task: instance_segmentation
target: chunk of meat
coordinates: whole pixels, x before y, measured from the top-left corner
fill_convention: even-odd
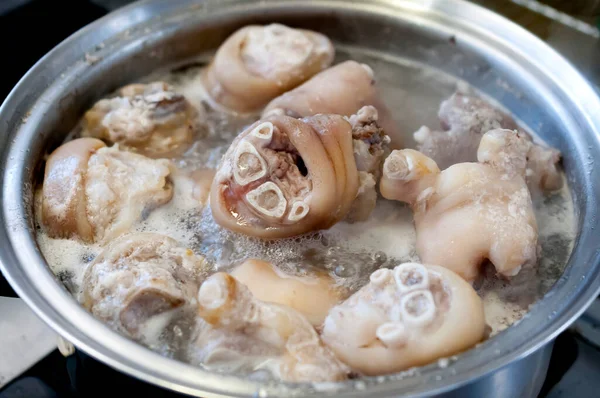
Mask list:
[[[85,192],[86,179],[89,160],[97,151],[106,146],[101,140],[85,138],[72,141],[57,148],[47,159],[42,190],[42,221],[48,234],[53,237],[68,237],[77,236],[84,240],[94,240],[94,230],[87,216],[87,200]]]
[[[441,104],[438,115],[443,131],[433,131],[426,127],[422,128],[414,134],[414,138],[417,142],[419,151],[435,160],[439,167],[444,169],[456,163],[475,161],[480,140],[484,133],[493,129],[516,129],[517,125],[512,118],[491,106],[490,104],[479,98],[460,93],[455,93]]]
[[[417,234],[417,252],[423,262],[447,267],[469,281],[475,280],[481,264],[486,258],[491,261],[500,275],[507,277],[515,276],[523,267],[536,265],[538,231],[529,190],[516,164],[504,162],[503,156],[513,150],[512,139],[498,140],[497,132],[490,132],[481,140],[480,157],[490,163],[458,163],[441,172],[434,161],[419,152],[411,150],[394,151],[385,161],[380,188],[382,195],[386,198],[409,203],[413,209]],[[509,130],[502,130],[498,133],[518,134]]]
[[[482,136],[477,153],[477,158],[480,163],[488,164],[498,171],[504,173],[509,179],[517,175],[525,179],[527,167],[527,155],[531,149],[532,143],[525,135],[514,130],[502,129],[495,129],[488,132]]]
[[[527,155],[527,179],[529,186],[538,187],[547,192],[552,191],[559,190],[564,184],[562,175],[560,171],[559,164],[561,158],[561,154],[557,149],[533,144]]]
[[[206,368],[228,369],[228,361],[237,361],[236,368],[243,366],[253,370],[267,368],[277,377],[285,381],[302,382],[337,381],[347,378],[348,369],[323,344],[313,327],[304,316],[290,307],[260,301],[253,296],[249,289],[230,275],[225,273],[216,273],[209,277],[201,286],[198,292],[198,314],[210,327],[202,327],[196,341],[196,355]]]
[[[253,236],[264,238],[278,238],[294,236],[311,231],[328,228],[348,216],[358,194],[360,181],[358,165],[370,168],[364,173],[377,174],[389,140],[376,125],[376,110],[372,109],[375,114],[366,124],[356,121],[354,127],[340,115],[318,115],[302,119],[280,115],[256,122],[239,135],[223,157],[211,189],[211,207],[214,219],[225,228]],[[369,208],[360,208],[361,217],[367,217],[375,204],[364,199],[363,204]],[[354,153],[353,144],[356,140],[366,145],[364,153]],[[375,187],[365,182],[363,188],[364,198],[368,198],[367,191],[374,192]]]
[[[183,95],[176,93],[168,84],[161,82],[146,84],[134,84],[124,87],[118,91],[118,96],[113,98],[100,100],[84,115],[82,136],[99,138],[107,142],[120,144],[122,148],[140,153],[151,158],[172,157],[179,155],[189,148],[199,127],[198,112]]]
[[[378,180],[380,176],[382,164],[384,159],[389,153],[390,138],[380,126],[379,121],[379,114],[375,107],[371,106],[364,106],[358,110],[356,114],[351,115],[348,119],[352,127],[353,146],[353,150],[358,172],[365,172],[372,175],[374,179]]]
[[[196,303],[196,294],[201,276],[206,273],[207,265],[203,258],[194,254],[191,250],[181,246],[171,238],[162,235],[149,233],[138,233],[124,235],[110,243],[94,260],[85,271],[80,297],[81,304],[97,318],[103,321],[116,330],[136,339],[142,338],[141,326],[150,318],[187,305],[193,307]]]
[[[204,85],[211,99],[218,104],[232,111],[245,113],[258,111],[275,97],[295,87],[330,65],[334,56],[334,48],[328,38],[321,34],[307,30],[295,29],[279,24],[271,24],[264,26],[252,25],[242,28],[231,35],[219,48],[211,63],[202,75]]]
[[[484,134],[491,130],[498,129],[517,130],[522,139],[528,141],[529,149],[526,154],[527,168],[527,182],[531,188],[540,188],[544,191],[550,191],[562,188],[563,180],[559,170],[560,152],[555,149],[534,143],[529,135],[520,129],[511,117],[497,109],[487,102],[480,98],[462,93],[456,93],[442,103],[438,114],[443,131],[435,131],[424,126],[414,133],[414,138],[417,142],[419,151],[432,158],[442,168],[446,168],[454,164],[464,162],[472,162],[476,160],[480,141]]]
[[[169,201],[172,196],[172,186],[169,180],[171,169],[170,163],[164,159],[153,160],[140,155],[119,150],[118,146],[106,147],[101,141],[91,138],[81,138],[69,142],[56,149],[47,160],[42,191],[42,221],[51,237],[77,238],[87,241],[98,241],[109,240],[128,231],[134,223],[143,217],[145,213]]]
[[[263,112],[263,117],[275,114],[283,114],[294,117],[305,117],[320,114],[337,114],[345,116],[350,116],[357,113],[361,108],[367,105],[373,106],[378,112],[379,124],[391,139],[391,148],[398,149],[402,147],[403,141],[401,134],[390,112],[381,99],[376,87],[373,70],[367,65],[358,63],[354,61],[346,61],[323,71],[293,90],[287,92],[276,98],[268,104]]]
[[[453,272],[440,266],[405,263],[392,269],[379,269],[371,274],[369,283],[344,302],[331,310],[325,321],[322,337],[324,342],[338,357],[355,371],[371,376],[398,372],[416,366],[424,365],[439,358],[451,356],[467,349],[483,340],[486,327],[482,302],[472,287]]]
[[[315,273],[314,275],[300,277],[286,274],[267,262],[255,259],[246,261],[234,269],[231,273],[238,281],[247,286],[256,299],[267,302],[285,305],[303,314],[315,327],[322,324],[330,308],[337,304],[341,300],[341,296],[333,281],[328,275]]]

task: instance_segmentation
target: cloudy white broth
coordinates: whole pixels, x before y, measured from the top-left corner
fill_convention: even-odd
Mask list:
[[[115,330],[162,354],[217,372],[290,381],[334,381],[357,377],[395,373],[458,354],[518,322],[562,274],[576,234],[572,200],[562,171],[549,172],[559,158],[529,130],[515,124],[504,112],[463,83],[428,67],[346,47],[332,49],[326,38],[276,25],[272,33],[259,27],[233,35],[246,34],[240,62],[255,76],[272,78],[274,86],[249,85],[245,97],[218,80],[225,77],[241,81],[236,67],[220,74],[219,57],[229,56],[224,45],[210,64],[200,61],[157,72],[136,82],[140,85],[108,95],[84,116],[66,141],[89,140],[50,157],[43,184],[36,191],[37,242],[54,274],[84,307]],[[295,101],[294,96],[275,99],[349,60],[362,64],[378,89],[378,99],[369,98],[343,117],[311,121],[315,114],[331,114],[328,96],[311,86],[299,95],[328,98],[301,111],[274,106]],[[336,165],[334,177],[348,179],[335,203],[329,209],[315,199],[328,185],[320,183],[322,160],[312,161],[298,143],[305,125],[319,130],[318,137],[328,137],[329,128],[345,132],[351,151],[336,158],[324,142],[329,159],[345,159],[343,173]],[[256,211],[263,193],[283,192],[276,207]],[[487,173],[468,194],[451,185],[459,177],[470,190],[469,173]],[[452,320],[459,316],[480,332],[465,337]],[[360,147],[365,144],[375,166],[361,170]],[[525,234],[531,245],[521,247],[499,235]],[[400,159],[404,174],[398,178],[391,159]],[[244,155],[252,161],[233,173]],[[357,325],[357,332],[343,331],[349,321]],[[357,358],[368,358],[372,366],[359,365]],[[302,122],[296,133],[284,128]],[[510,152],[525,141],[526,150]],[[260,145],[268,131],[270,143]],[[386,178],[391,189],[379,184]],[[340,84],[353,84],[349,77]]]

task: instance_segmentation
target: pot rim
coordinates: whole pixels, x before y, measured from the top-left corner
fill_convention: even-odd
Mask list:
[[[19,296],[48,324],[61,335],[95,358],[125,373],[169,389],[198,396],[282,394],[304,395],[314,391],[309,386],[280,383],[266,385],[232,376],[218,375],[159,355],[116,333],[90,315],[56,281],[46,264],[32,235],[24,194],[29,170],[25,170],[27,136],[32,136],[36,121],[44,117],[44,112],[35,108],[41,96],[65,86],[51,85],[35,92],[35,98],[28,93],[49,64],[59,61],[69,49],[75,46],[81,49],[81,54],[94,52],[100,43],[127,32],[159,15],[182,14],[188,8],[199,9],[211,1],[177,0],[169,2],[158,0],[145,0],[120,9],[85,27],[61,43],[34,65],[13,89],[0,108],[0,125],[10,137],[2,142],[2,212],[0,216],[0,240],[11,243],[0,250],[0,268]],[[565,306],[554,313],[539,305],[531,311],[546,317],[549,324],[531,339],[521,338],[513,333],[504,333],[461,356],[453,374],[436,369],[412,376],[411,389],[407,391],[402,381],[390,381],[365,385],[363,380],[339,383],[340,390],[324,390],[319,393],[341,393],[347,396],[384,395],[394,392],[410,392],[419,395],[430,395],[442,393],[478,379],[532,353],[553,339],[581,314],[600,292],[600,238],[594,238],[592,230],[600,225],[596,217],[597,205],[595,194],[600,188],[593,186],[593,181],[600,181],[598,174],[590,164],[590,169],[581,174],[587,190],[581,198],[580,231],[567,266],[590,257],[591,261],[589,272],[565,294]],[[429,14],[443,22],[455,19],[457,24],[475,24],[483,38],[493,39],[497,45],[512,49],[511,56],[529,58],[529,54],[536,54],[535,67],[544,72],[545,84],[570,101],[570,110],[580,117],[576,120],[571,116],[572,127],[583,126],[594,146],[587,149],[588,156],[600,146],[600,99],[583,77],[562,57],[540,40],[517,25],[479,6],[459,0],[423,4],[417,0],[387,0],[355,1],[327,0],[312,5],[300,0],[277,0],[268,4],[270,8],[342,7],[381,13],[398,11]],[[204,9],[208,13],[219,7],[267,7],[261,2],[246,2],[239,0],[227,0]],[[68,75],[87,66],[78,64],[65,71]],[[527,317],[510,330],[534,321]],[[556,285],[548,295],[566,286],[564,281]],[[513,345],[508,350],[501,344],[513,341]],[[578,147],[578,152],[585,154],[586,150]]]

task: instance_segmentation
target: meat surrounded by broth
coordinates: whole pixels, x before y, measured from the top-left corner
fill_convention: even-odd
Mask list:
[[[232,271],[231,275],[248,288],[255,298],[262,301],[284,305],[294,309],[304,315],[312,325],[316,327],[322,324],[329,310],[341,301],[341,293],[335,285],[333,279],[324,273],[315,273],[309,276],[293,276],[284,273],[268,262],[256,259],[252,259],[244,262]]]
[[[202,75],[203,84],[210,98],[215,102],[225,108],[239,113],[258,112],[273,98],[295,87],[327,67],[332,63],[334,55],[333,45],[326,36],[312,31],[290,28],[280,24],[271,24],[264,26],[252,25],[244,27],[234,33],[220,46],[210,64]]]
[[[82,136],[98,138],[110,143],[117,143],[124,149],[131,150],[152,158],[173,157],[181,154],[191,145],[199,128],[199,116],[195,107],[182,95],[175,92],[173,88],[163,82],[155,82],[148,84],[132,84],[119,89],[117,97],[99,100],[84,116]]]
[[[325,343],[337,356],[354,370],[365,375],[379,375],[402,371],[415,366],[424,365],[439,358],[454,355],[479,343],[484,337],[486,327],[482,301],[472,287],[452,271],[439,266],[404,263],[392,269],[379,269],[371,274],[369,283],[341,304],[332,309],[325,321],[322,338]]]
[[[511,130],[495,130],[484,134],[479,147],[479,163],[458,163],[440,172],[436,163],[422,153],[412,150],[393,151],[385,161],[380,186],[381,194],[386,198],[409,203],[413,210],[417,237],[417,252],[424,263],[441,265],[454,271],[470,282],[478,275],[480,265],[486,258],[491,261],[499,274],[505,277],[515,276],[524,265],[532,266],[536,264],[538,231],[530,194],[523,177],[526,163],[525,154],[528,147],[526,138]]]
[[[392,117],[391,113],[383,102],[377,89],[373,70],[367,64],[360,64],[354,61],[346,61],[321,72],[293,90],[287,92],[276,98],[267,105],[263,112],[263,117],[275,114],[283,114],[294,117],[305,117],[320,114],[337,114],[350,117],[365,105],[371,105],[377,109],[379,117],[379,124],[391,139],[391,147],[395,149],[402,148],[403,140],[401,134]]]
[[[460,93],[455,93],[441,104],[438,116],[441,122],[442,131],[436,131],[423,126],[414,134],[414,138],[417,142],[419,151],[432,158],[443,169],[457,163],[466,162],[472,162],[476,160],[479,143],[484,134],[493,129],[503,129],[518,130],[525,140],[529,141],[529,149],[526,155],[527,163],[527,180],[530,188],[545,191],[553,191],[561,188],[563,183],[558,164],[560,160],[560,152],[552,148],[534,143],[529,135],[520,129],[510,116],[502,112],[480,98],[471,95]]]
[[[205,274],[208,267],[204,259],[167,236],[151,233],[135,233],[124,235],[110,243],[89,265],[85,272],[79,300],[83,306],[97,318],[105,322],[115,329],[134,338],[138,339],[142,337],[141,326],[152,317],[186,306],[195,306],[200,277]]]
[[[244,26],[228,37],[205,68],[181,67],[123,87],[88,110],[71,135],[82,136],[59,147],[47,159],[43,184],[36,199],[39,245],[56,275],[68,285],[88,312],[115,330],[163,355],[212,371],[240,375],[257,381],[326,382],[398,372],[466,351],[488,337],[482,300],[469,283],[482,276],[481,292],[490,325],[497,332],[496,317],[507,325],[522,316],[523,289],[542,284],[521,270],[537,263],[538,233],[530,192],[561,188],[560,152],[534,142],[510,117],[477,96],[458,92],[440,104],[440,132],[423,127],[413,135],[421,152],[403,148],[403,135],[382,99],[396,90],[414,89],[414,68],[400,67],[407,76],[383,88],[369,65],[347,60],[331,67],[335,53],[331,40],[319,33],[272,24]],[[540,225],[552,230],[571,208],[554,217],[545,214],[555,209],[542,202]],[[494,264],[503,288],[490,274],[480,275],[481,265],[488,260]],[[410,204],[415,222],[400,203],[378,201],[377,181],[382,197]],[[433,92],[426,87],[413,104],[425,107]],[[415,244],[421,263],[401,263],[397,259],[414,257]],[[287,239],[337,225],[330,231]],[[372,64],[385,73],[386,59]],[[164,233],[194,247],[194,252]]]
[[[328,228],[346,217],[355,220],[368,216],[375,205],[375,179],[390,140],[377,125],[377,111],[371,107],[365,107],[354,118],[346,119],[338,115],[320,115],[299,119],[282,115],[272,116],[252,124],[235,139],[221,161],[211,189],[210,198],[212,213],[215,221],[225,228],[248,235],[264,238],[280,238],[293,236],[316,230]],[[362,204],[353,214],[349,214],[356,202]],[[354,150],[366,146],[367,150]]]
[[[169,178],[171,171],[170,162],[164,159],[150,159],[141,155],[120,150],[118,146],[108,147],[101,141],[93,138],[81,138],[66,143],[54,150],[47,160],[42,188],[42,222],[49,236],[63,238],[77,238],[87,242],[96,242],[107,241],[130,230],[133,225],[140,220],[144,213],[164,204],[171,199],[173,191]]]
[[[287,306],[264,302],[255,298],[247,287],[228,274],[220,272],[212,275],[202,284],[198,292],[198,314],[209,326],[202,327],[196,342],[198,348],[196,354],[201,356],[201,361],[205,366],[218,368],[219,364],[227,365],[227,360],[235,359],[243,361],[254,370],[265,368],[284,381],[302,382],[337,381],[347,378],[348,370],[322,342],[318,334],[310,323],[302,314]]]

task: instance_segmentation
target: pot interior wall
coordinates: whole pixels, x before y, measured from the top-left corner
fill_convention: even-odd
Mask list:
[[[283,1],[262,6],[238,5],[235,13],[216,3],[211,7],[194,6],[186,10],[167,11],[153,18],[131,12],[129,18],[144,21],[118,35],[99,40],[80,41],[81,51],[62,51],[61,68],[48,67],[46,76],[34,76],[45,89],[36,103],[37,110],[29,108],[31,98],[15,108],[15,115],[32,116],[35,126],[28,125],[19,138],[20,149],[25,148],[31,153],[24,160],[23,170],[25,209],[30,238],[34,240],[31,189],[40,179],[44,156],[61,143],[83,113],[98,99],[123,85],[141,78],[158,69],[180,67],[191,62],[206,62],[217,47],[231,32],[246,24],[275,22],[316,30],[327,35],[344,48],[358,50],[376,57],[413,66],[424,65],[467,82],[501,104],[544,140],[562,151],[579,223],[583,226],[592,196],[599,187],[591,187],[587,155],[598,147],[598,143],[575,106],[553,79],[546,76],[530,55],[519,51],[506,41],[495,39],[492,32],[469,26],[431,11],[415,11],[405,18],[400,12],[393,14],[386,8],[363,6],[357,3],[342,7],[306,3],[300,8],[288,6],[290,2]],[[591,272],[589,264],[594,264],[594,278],[598,277],[594,253],[579,253],[577,261],[572,261],[549,295],[533,309],[531,315],[548,312],[548,306],[560,313],[588,281],[574,281]],[[455,369],[460,373],[474,372],[478,366],[467,360],[493,351],[497,357],[516,351],[544,329],[544,323],[526,320],[464,355],[464,367]],[[399,120],[410,120],[411,106],[410,101],[389,103]],[[405,379],[401,388],[407,391],[423,388],[423,379]],[[436,378],[440,371],[434,366],[422,372]],[[19,132],[18,123],[13,120],[9,126],[10,131]]]

